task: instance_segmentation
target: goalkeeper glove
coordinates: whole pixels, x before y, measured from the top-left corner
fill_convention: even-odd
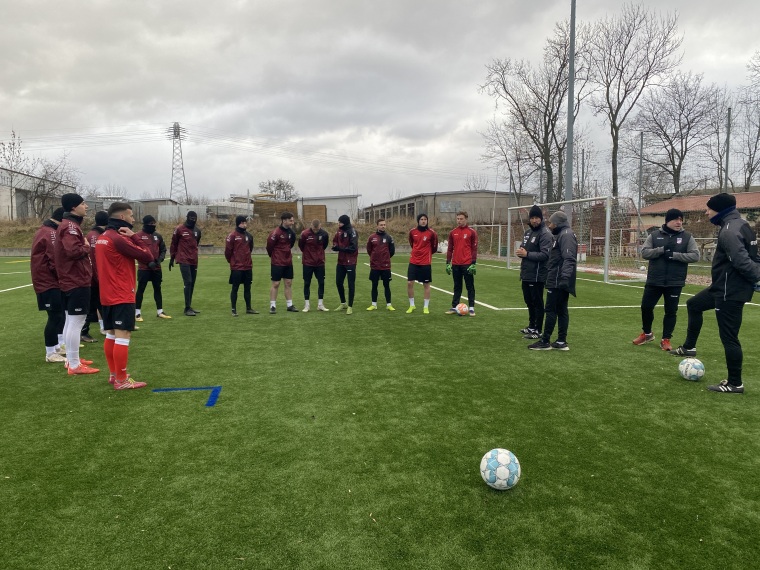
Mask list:
[[[450,263],[449,262],[446,266],[445,270],[448,276],[452,274],[452,264]]]
[[[468,273],[473,276],[476,275],[476,265],[477,264],[473,263],[467,268]]]
[[[569,281],[565,279],[563,279],[558,282],[558,289],[559,289],[563,291],[569,291],[570,286],[569,285]]]
[[[148,268],[152,270],[154,270],[158,268],[158,264],[154,261],[148,263]]]

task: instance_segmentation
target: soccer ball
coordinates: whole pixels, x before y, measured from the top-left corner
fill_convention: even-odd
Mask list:
[[[480,470],[481,476],[487,485],[497,490],[508,490],[515,486],[519,481],[521,474],[521,469],[519,461],[511,451],[500,448],[495,448],[486,453],[483,457],[480,464]]]
[[[456,306],[456,311],[459,316],[465,316],[468,314],[469,310],[468,306],[465,303],[461,303]]]
[[[679,372],[685,380],[694,381],[698,381],[705,375],[705,368],[703,363],[699,360],[695,358],[684,358],[679,364]]]

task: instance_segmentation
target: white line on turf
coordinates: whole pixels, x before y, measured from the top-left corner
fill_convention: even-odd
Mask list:
[[[0,293],[2,293],[14,290],[32,286],[32,284],[26,284],[28,285],[24,285],[7,289],[1,290],[0,289]]]
[[[12,272],[0,273],[0,275],[5,275],[22,274],[27,274],[30,272],[26,271],[21,271],[19,272]]]

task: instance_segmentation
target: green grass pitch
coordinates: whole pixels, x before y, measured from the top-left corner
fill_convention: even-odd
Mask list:
[[[361,256],[354,313],[286,313],[281,291],[276,315],[264,314],[268,307],[268,258],[254,258],[254,305],[262,315],[230,317],[228,267],[221,256],[200,260],[194,305],[202,314],[194,318],[183,317],[180,271],[164,272],[164,307],[174,320],[156,320],[150,286],[144,304],[145,321],[133,336],[128,370],[150,386],[144,390],[113,392],[105,374],[70,378],[61,365],[44,363],[43,314],[37,311],[26,260],[0,258],[0,508],[1,566],[6,569],[205,568],[464,568],[747,568],[760,566],[760,485],[760,375],[758,369],[760,306],[746,306],[742,331],[746,395],[708,393],[705,387],[726,377],[715,318],[708,314],[697,351],[708,372],[698,384],[679,379],[677,359],[659,350],[657,343],[636,347],[630,341],[640,332],[640,286],[603,285],[596,276],[579,274],[578,298],[571,298],[569,352],[532,352],[517,331],[527,324],[517,272],[482,259],[476,279],[478,300],[498,310],[478,305],[476,318],[445,316],[451,295],[433,290],[430,315],[422,315],[422,287],[416,286],[417,312],[406,316],[406,278],[393,277],[393,313],[381,309],[370,314],[367,257]],[[507,447],[519,457],[523,471],[520,483],[507,493],[491,490],[479,477],[481,455],[495,447]],[[151,389],[222,386],[216,406],[205,406],[210,392],[155,392]],[[335,309],[334,256],[328,256],[326,305]],[[101,342],[82,348],[82,354],[106,370]],[[451,291],[451,281],[437,255],[433,285]],[[295,305],[303,309],[301,270],[296,265]],[[674,345],[685,335],[686,309],[680,308]],[[407,257],[396,256],[393,271],[405,276]],[[655,335],[660,339],[662,307],[656,310]]]

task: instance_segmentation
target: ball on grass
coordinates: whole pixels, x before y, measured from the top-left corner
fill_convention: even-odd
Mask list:
[[[705,368],[703,363],[699,360],[695,358],[684,358],[679,364],[678,370],[680,374],[685,380],[694,381],[698,381],[705,375]]]
[[[513,488],[519,481],[521,474],[521,467],[518,459],[511,451],[501,448],[495,448],[486,453],[483,457],[480,464],[480,469],[481,477],[488,486],[497,490],[507,490]]]

